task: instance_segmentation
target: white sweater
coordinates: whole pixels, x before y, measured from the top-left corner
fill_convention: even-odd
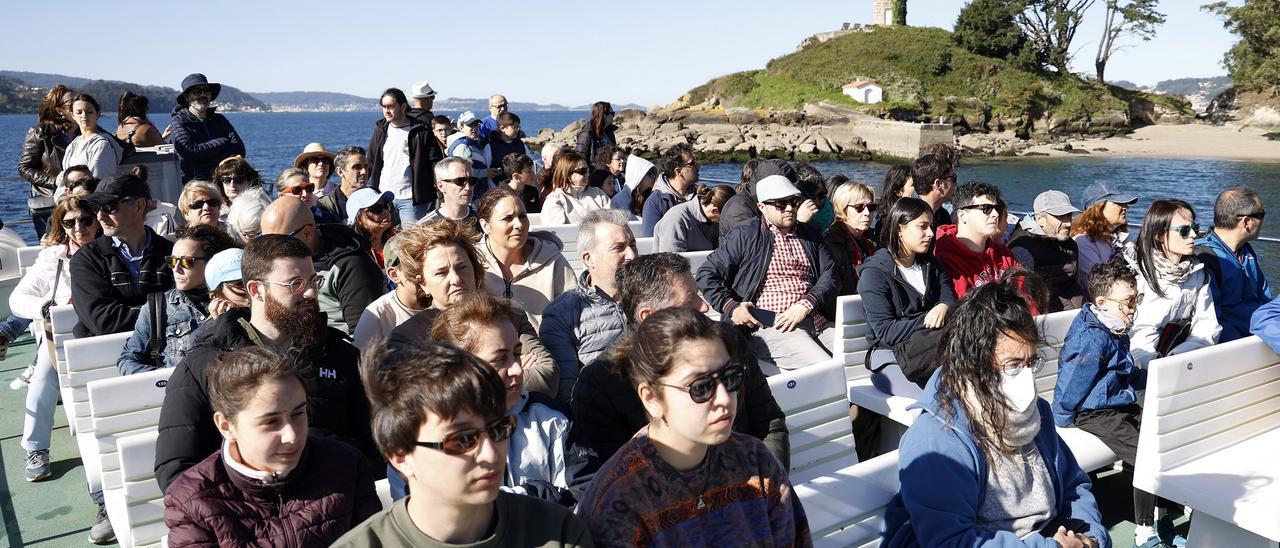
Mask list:
[[[1195,261],[1190,274],[1181,285],[1175,286],[1162,279],[1160,284],[1165,296],[1160,296],[1153,290],[1137,268],[1137,290],[1139,301],[1130,333],[1130,344],[1133,357],[1141,367],[1145,367],[1150,360],[1161,357],[1155,350],[1161,331],[1168,324],[1194,314],[1189,335],[1185,341],[1172,349],[1169,354],[1177,354],[1216,344],[1221,330],[1217,318],[1212,295],[1203,264],[1193,257],[1186,259]]]

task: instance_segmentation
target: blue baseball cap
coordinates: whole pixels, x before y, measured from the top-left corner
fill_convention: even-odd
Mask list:
[[[1086,187],[1082,193],[1082,203],[1086,208],[1104,200],[1126,205],[1135,203],[1138,199],[1131,195],[1121,193],[1117,187],[1110,183],[1105,181],[1098,181]]]
[[[212,291],[217,289],[224,282],[242,281],[241,267],[243,254],[243,250],[239,248],[230,248],[217,253],[210,258],[206,266],[205,274],[207,287]]]
[[[380,201],[384,201],[391,205],[395,195],[390,191],[382,192],[372,188],[365,187],[357,190],[350,195],[347,199],[345,210],[347,215],[347,225],[354,225],[357,217],[360,211],[373,205]]]

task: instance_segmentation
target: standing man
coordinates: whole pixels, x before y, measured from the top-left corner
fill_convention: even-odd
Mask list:
[[[1248,242],[1259,237],[1266,211],[1257,192],[1249,187],[1232,187],[1223,191],[1216,200],[1214,212],[1214,229],[1195,243],[1195,255],[1207,268],[1213,300],[1219,324],[1223,327],[1218,342],[1225,342],[1249,336],[1250,319],[1255,311],[1273,297],[1267,279],[1258,262],[1256,253]]]
[[[495,131],[499,130],[500,124],[499,117],[504,113],[508,112],[509,108],[508,100],[502,94],[495,94],[488,99],[488,110],[490,115],[482,120],[479,134],[480,138],[487,142],[491,140],[490,134]],[[495,158],[495,161],[500,161],[502,158]]]
[[[434,206],[436,195],[432,170],[434,163],[444,157],[427,125],[417,123],[407,116],[407,99],[402,91],[396,88],[389,88],[379,97],[383,116],[377,123],[367,151],[371,172],[370,186],[375,189],[392,192],[395,197],[393,202],[399,212],[402,225],[407,225],[415,222]]]
[[[1038,274],[1044,280],[1049,292],[1049,313],[1080,308],[1084,301],[1083,291],[1077,279],[1078,259],[1078,246],[1069,234],[1074,215],[1081,212],[1070,203],[1068,196],[1060,191],[1051,190],[1042,193],[1034,199],[1034,213],[1024,218],[1013,232],[1008,245],[1013,255],[1023,267]]]
[[[346,223],[346,201],[355,191],[365,187],[368,180],[370,171],[365,149],[357,146],[348,146],[339,150],[333,160],[340,181],[337,189],[319,200],[319,207],[338,217],[342,222]]]
[[[670,208],[692,199],[696,194],[696,187],[700,174],[699,164],[694,157],[692,147],[683,143],[670,147],[659,159],[658,166],[663,176],[655,184],[652,192],[645,202],[643,212],[643,232],[645,236],[653,234],[653,229]]]
[[[424,125],[429,127],[433,116],[432,110],[436,93],[430,85],[428,81],[424,80],[416,83],[411,87],[411,95],[414,103],[413,107],[408,109],[407,116],[417,124]]]
[[[222,160],[234,156],[244,156],[246,151],[243,143],[234,128],[226,117],[216,113],[212,103],[219,95],[221,88],[220,83],[210,83],[203,74],[195,73],[187,76],[182,82],[183,91],[177,97],[168,130],[168,142],[173,144],[180,161],[179,167],[183,183],[195,179],[210,180],[213,170]]]
[[[935,229],[943,225],[953,224],[951,214],[943,207],[944,203],[951,201],[956,190],[957,174],[951,162],[943,158],[927,153],[916,160],[911,169],[911,184],[917,196],[931,206],[934,211],[932,226]]]

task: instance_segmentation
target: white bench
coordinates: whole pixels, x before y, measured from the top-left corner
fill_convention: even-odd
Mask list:
[[[1280,539],[1280,470],[1274,462],[1280,447],[1280,358],[1259,338],[1253,336],[1150,362],[1134,481],[1135,487],[1194,508],[1188,546],[1275,547]]]
[[[75,339],[74,328],[78,321],[78,317],[71,305],[64,305],[50,307],[50,323],[56,355],[56,361],[54,365],[58,372],[60,394],[71,433],[75,435],[75,426],[71,408],[65,403],[73,401],[67,379],[66,360],[64,347],[66,341]],[[37,352],[47,352],[47,348],[43,346]]]
[[[94,437],[94,426],[89,398],[89,382],[119,377],[116,361],[130,332],[110,335],[69,340],[64,345],[66,380],[63,405],[68,415],[69,423],[73,426],[75,438],[83,463],[91,492],[102,488],[101,464],[97,458],[97,441]]]
[[[541,213],[527,213],[528,220],[531,230],[542,224],[541,217]]]
[[[893,451],[808,482],[793,486],[806,514],[816,547],[840,546],[877,547],[880,543],[885,509],[899,490],[898,451]]]
[[[19,272],[24,275],[27,271],[34,263],[43,249],[41,246],[24,246],[16,249],[17,256],[18,260]]]
[[[88,384],[93,436],[97,441],[96,452],[102,473],[104,490],[118,489],[121,485],[120,468],[120,457],[117,453],[116,441],[118,437],[157,430],[165,391],[172,369],[164,368],[157,370],[95,381]],[[87,460],[93,456],[82,454],[82,460]]]
[[[828,475],[858,463],[848,401],[844,389],[844,372],[840,362],[829,361],[770,376],[767,381],[772,394],[785,415],[790,443],[790,465],[789,476],[793,484],[805,483],[817,477]]]
[[[692,272],[696,278],[699,269],[707,260],[712,251],[701,251],[699,252],[684,252],[678,254],[689,260]]]
[[[117,442],[122,482],[120,489],[104,493],[108,514],[118,541],[122,547],[161,546],[168,531],[163,519],[164,509],[163,493],[154,477],[155,450],[158,434],[153,428],[152,431],[119,437]]]

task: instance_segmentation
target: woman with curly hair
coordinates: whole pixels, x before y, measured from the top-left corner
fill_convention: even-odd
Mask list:
[[[1127,213],[1130,206],[1136,202],[1136,197],[1122,194],[1110,183],[1100,182],[1087,186],[1082,195],[1082,202],[1086,209],[1072,221],[1071,234],[1079,249],[1077,275],[1081,289],[1087,289],[1088,274],[1096,264],[1110,260],[1114,257],[1123,253],[1127,246]]]

